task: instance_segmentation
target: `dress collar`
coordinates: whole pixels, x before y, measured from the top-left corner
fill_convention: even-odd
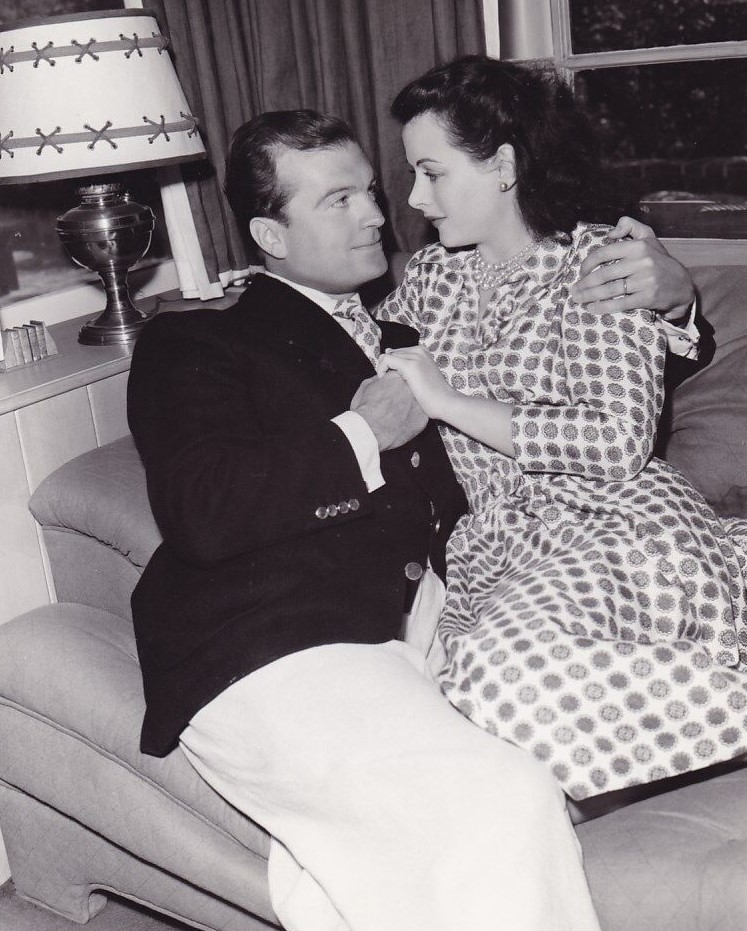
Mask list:
[[[529,286],[536,285],[547,286],[564,271],[572,251],[570,242],[562,242],[556,238],[548,237],[540,242],[536,252],[509,277],[505,280],[504,285],[528,280]],[[438,243],[423,249],[418,258],[418,264],[435,263],[468,278],[472,277],[475,248],[453,251],[449,251]]]

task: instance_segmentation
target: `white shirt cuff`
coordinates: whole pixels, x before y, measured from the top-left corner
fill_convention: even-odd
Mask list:
[[[385,481],[381,472],[379,449],[375,435],[364,418],[356,412],[346,411],[331,420],[342,430],[349,442],[357,459],[361,474],[369,492],[373,492],[384,485]]]
[[[669,351],[673,354],[687,358],[697,359],[698,353],[699,333],[694,321],[696,309],[696,301],[694,300],[691,306],[687,326],[676,326],[670,323],[663,317],[658,318],[668,342]]]

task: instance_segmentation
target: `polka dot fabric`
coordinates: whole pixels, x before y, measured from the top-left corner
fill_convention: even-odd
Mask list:
[[[415,325],[449,383],[462,392],[512,402],[515,460],[443,426],[444,442],[472,509],[458,524],[449,544],[446,605],[438,629],[448,657],[439,682],[451,702],[481,728],[526,749],[548,765],[569,795],[577,799],[694,770],[747,752],[747,605],[745,601],[747,522],[720,520],[677,470],[650,456],[663,393],[664,338],[648,311],[595,315],[570,301],[569,291],[589,250],[606,242],[607,228],[579,225],[568,245],[548,239],[517,274],[498,289],[478,328],[478,294],[472,278],[472,252],[450,253],[436,244],[411,259],[401,287],[378,308],[376,316]]]

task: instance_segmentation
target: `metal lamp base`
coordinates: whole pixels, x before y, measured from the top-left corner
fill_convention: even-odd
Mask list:
[[[120,183],[103,183],[80,187],[81,204],[57,219],[57,231],[66,249],[75,263],[98,273],[105,287],[107,302],[103,312],[83,326],[79,334],[79,342],[88,345],[112,345],[133,343],[148,320],[148,315],[137,309],[130,298],[127,283],[128,269],[147,253],[155,223],[153,213],[149,207],[132,202]]]
[[[95,345],[100,346],[109,345],[126,344],[134,342],[148,320],[148,316],[135,309],[138,318],[125,323],[121,317],[106,310],[96,317],[88,321],[79,331],[78,342],[85,345]]]

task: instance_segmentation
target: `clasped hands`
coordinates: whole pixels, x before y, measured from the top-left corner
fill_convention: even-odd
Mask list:
[[[628,217],[623,217],[609,235],[618,242],[597,250],[587,257],[581,265],[582,276],[571,289],[573,298],[595,312],[621,311],[644,307],[658,312],[666,319],[678,319],[687,311],[694,297],[693,281],[686,269],[670,256],[649,227]],[[351,409],[365,418],[375,435],[381,451],[401,446],[423,430],[429,418],[442,419],[455,392],[442,375],[428,351],[422,345],[387,352],[380,357],[376,375],[364,381],[353,398]]]
[[[396,448],[418,435],[425,427],[429,418],[439,418],[443,409],[442,405],[454,392],[438,369],[429,352],[421,345],[387,352],[379,357],[376,375],[363,381],[352,399],[350,409],[364,417],[376,437],[380,451]]]

